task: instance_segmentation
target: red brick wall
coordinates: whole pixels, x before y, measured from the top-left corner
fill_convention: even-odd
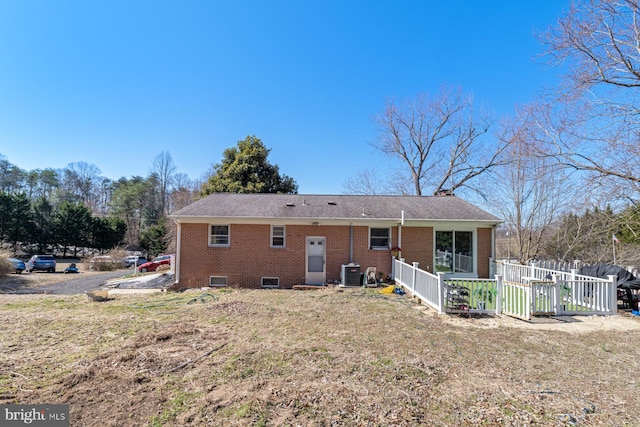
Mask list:
[[[280,277],[280,287],[289,288],[296,284],[305,284],[305,250],[307,236],[326,237],[326,278],[329,283],[340,280],[341,266],[349,262],[350,246],[350,226],[286,226],[286,248],[270,248],[270,225],[252,225],[230,224],[230,244],[228,248],[208,247],[209,226],[205,224],[181,224],[181,231],[179,287],[208,287],[210,276],[226,276],[230,286],[253,288],[260,287],[260,277]],[[419,262],[422,269],[433,272],[433,229],[429,227],[405,227],[402,231],[402,255],[407,262]],[[391,256],[388,250],[369,250],[369,228],[365,226],[353,226],[353,261],[360,264],[363,273],[367,267],[374,267],[385,276],[391,274]],[[478,273],[481,278],[489,275],[489,257],[491,253],[491,229],[478,229]],[[392,246],[397,246],[397,227],[392,227]]]
[[[290,225],[286,226],[286,248],[270,248],[270,225],[252,225],[230,224],[230,248],[208,247],[209,226],[205,224],[181,224],[180,266],[180,287],[197,287],[208,286],[210,276],[226,276],[230,286],[247,287],[251,288],[260,287],[260,277],[280,277],[280,287],[288,288],[296,284],[305,284],[305,249],[307,236],[326,237],[326,282],[340,281],[341,265],[349,263],[350,245],[350,226],[302,226]],[[368,267],[372,266],[387,276],[391,271],[391,258],[388,250],[369,250],[369,228],[365,227],[353,227],[353,261],[359,263],[363,272]],[[397,238],[397,232],[393,230],[393,239]]]
[[[489,278],[490,270],[490,261],[492,254],[492,228],[479,228],[477,231],[477,244],[478,252],[477,256],[478,270],[478,278]]]
[[[434,258],[433,251],[434,243],[433,241],[434,237],[433,228],[429,227],[403,227],[402,232],[401,256],[408,263],[419,262],[419,268],[426,271],[433,272],[433,266]]]

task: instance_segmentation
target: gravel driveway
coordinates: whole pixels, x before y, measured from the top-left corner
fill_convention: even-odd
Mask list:
[[[109,280],[131,274],[131,270],[119,270],[110,272],[98,273],[91,273],[87,274],[83,273],[75,274],[53,273],[34,273],[17,275],[13,274],[0,278],[0,294],[4,293],[11,294],[58,294],[62,295],[79,294],[101,287]],[[44,284],[37,284],[40,280],[44,281]],[[52,282],[47,284],[48,281]]]
[[[39,290],[49,294],[63,294],[67,295],[72,294],[80,294],[90,290],[98,288],[105,284],[108,280],[124,276],[132,272],[129,270],[117,270],[119,271],[106,272],[102,274],[99,274],[82,277],[71,278],[74,276],[69,276],[71,279],[39,287]]]

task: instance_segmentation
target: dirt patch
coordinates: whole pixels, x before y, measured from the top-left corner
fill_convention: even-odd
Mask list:
[[[5,358],[0,370],[0,403],[69,403],[73,425],[91,426],[282,425],[329,426],[425,425],[546,426],[581,425],[585,426],[634,425],[640,412],[639,381],[632,373],[640,370],[636,348],[640,338],[640,320],[628,315],[533,324],[504,317],[464,317],[439,315],[403,295],[381,295],[374,290],[245,291],[223,289],[206,292],[118,297],[103,303],[89,302],[86,296],[1,295],[0,321],[13,326],[0,331],[0,350]]]
[[[531,330],[551,330],[580,333],[599,331],[638,331],[640,317],[632,315],[629,310],[622,310],[618,315],[612,316],[558,316],[536,317],[528,321],[508,316],[478,315],[461,315],[441,316],[443,322],[458,327],[488,329],[510,327]],[[435,310],[423,305],[416,305],[416,309],[428,316],[440,316]]]

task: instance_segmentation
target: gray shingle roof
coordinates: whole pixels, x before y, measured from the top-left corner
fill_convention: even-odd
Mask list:
[[[405,220],[441,221],[477,221],[500,224],[501,219],[455,196],[395,196],[373,195],[337,195],[259,194],[217,193],[199,200],[177,211],[170,216],[180,221],[214,218],[270,219],[277,218],[332,220],[377,220],[400,219],[404,210]]]

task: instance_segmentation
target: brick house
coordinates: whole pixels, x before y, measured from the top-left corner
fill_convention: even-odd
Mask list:
[[[378,273],[385,276],[391,273],[392,257],[400,249],[398,256],[409,262],[418,262],[421,268],[430,272],[443,271],[450,275],[489,278],[491,260],[494,256],[494,232],[501,219],[455,196],[400,196],[253,194],[217,193],[199,200],[170,215],[177,225],[176,282],[179,287],[232,286],[249,288],[272,287],[288,288],[298,284],[340,283],[349,263],[359,264],[363,272],[368,267],[375,267]]]

